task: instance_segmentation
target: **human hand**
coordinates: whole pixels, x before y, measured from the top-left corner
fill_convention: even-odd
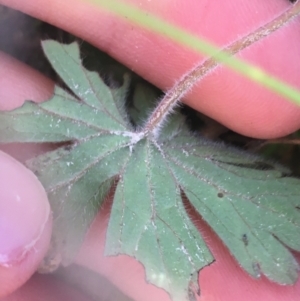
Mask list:
[[[19,9],[36,17],[54,24],[81,37],[107,52],[162,89],[172,86],[177,79],[199,61],[200,57],[194,53],[118,19],[101,10],[91,7],[87,1],[73,0],[73,2],[54,0],[50,3],[43,0],[0,0],[0,3]],[[0,296],[4,296],[13,291],[27,280],[34,271],[47,250],[51,228],[51,220],[46,196],[38,181],[22,166],[5,155],[0,154],[1,166],[1,199],[0,207],[1,221],[7,219],[6,224],[1,222],[1,234],[5,229],[12,229],[12,243],[0,235],[0,254],[9,252],[10,260],[13,264],[11,268],[0,267]],[[300,123],[300,109],[283,99],[224,68],[220,68],[208,76],[185,99],[186,103],[241,133],[256,137],[272,138],[287,134],[298,128]],[[155,2],[137,1],[144,8],[193,32],[198,33],[220,45],[226,44],[269,20],[283,10],[289,4],[279,0],[268,3],[257,0],[247,4],[243,1],[223,1],[221,9],[217,3],[173,0],[171,5],[167,0]],[[237,263],[233,260],[215,235],[206,226],[198,221],[198,227],[209,245],[217,261],[200,273],[200,284],[202,291],[201,300],[268,300],[297,299],[300,291],[300,281],[293,287],[282,287],[264,280],[253,280],[241,270]],[[108,212],[108,208],[103,208],[95,221],[77,258],[77,263],[90,268],[106,276],[126,293],[136,300],[169,300],[165,292],[145,283],[143,267],[132,259],[125,256],[106,258],[102,256]],[[242,53],[241,56],[259,65],[280,78],[300,88],[297,32],[298,20],[290,25]],[[21,104],[25,98],[39,101],[47,99],[51,94],[53,86],[50,81],[2,54],[0,75],[1,95],[0,103],[1,109],[10,109]],[[31,296],[38,296],[44,287],[44,279],[36,277],[22,294],[17,292],[13,294],[20,300],[26,300]],[[48,285],[48,294],[43,294],[44,298],[63,298],[59,289],[58,296],[53,288],[62,285],[54,282]],[[25,256],[20,260],[25,245],[29,246]],[[33,145],[29,152],[37,152]],[[5,250],[7,246],[11,247],[11,252]],[[17,210],[24,215],[14,214]],[[18,183],[17,191],[14,183]]]

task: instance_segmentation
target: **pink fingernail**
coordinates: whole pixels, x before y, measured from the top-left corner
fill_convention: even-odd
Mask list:
[[[33,173],[16,160],[4,153],[0,151],[0,265],[5,266],[9,266],[23,259],[29,251],[33,249],[35,245],[42,233],[45,225],[49,217],[50,209],[46,193],[42,186]]]

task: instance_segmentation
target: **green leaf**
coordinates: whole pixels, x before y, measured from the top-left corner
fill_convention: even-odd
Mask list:
[[[196,283],[197,278],[195,274],[198,269],[203,267],[211,262],[212,258],[197,230],[191,222],[185,211],[180,195],[180,187],[159,148],[151,141],[145,139],[136,144],[132,155],[128,160],[120,174],[120,180],[116,191],[107,235],[106,250],[107,255],[124,253],[134,257],[144,264],[148,281],[166,289],[180,299],[185,297],[184,287],[188,286],[191,273]]]
[[[213,258],[201,235],[194,225],[186,211],[181,197],[184,192],[192,205],[219,236],[242,267],[255,278],[263,273],[271,280],[288,285],[296,281],[299,267],[289,249],[300,251],[300,200],[299,179],[293,178],[286,169],[257,157],[192,135],[186,127],[184,117],[177,112],[166,123],[157,137],[152,135],[146,136],[131,125],[124,108],[128,79],[119,89],[109,89],[96,73],[85,70],[81,64],[78,46],[74,44],[64,45],[51,41],[43,42],[44,51],[57,72],[72,90],[74,96],[57,87],[53,98],[41,104],[28,102],[22,107],[13,111],[0,113],[0,138],[2,143],[15,142],[64,142],[58,149],[31,160],[28,165],[37,175],[47,191],[54,213],[54,242],[64,264],[69,263],[75,255],[89,227],[113,182],[116,187],[108,229],[105,251],[106,255],[128,254],[144,264],[147,280],[168,292],[174,300],[182,300],[191,296],[191,291],[198,292],[198,271],[211,263]],[[147,117],[141,106],[136,106],[130,118],[138,124]],[[134,98],[143,97],[140,90]]]

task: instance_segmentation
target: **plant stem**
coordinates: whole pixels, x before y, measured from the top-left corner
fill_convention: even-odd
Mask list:
[[[204,77],[221,63],[230,59],[230,57],[268,36],[279,29],[283,27],[300,14],[300,0],[289,7],[285,12],[266,24],[242,38],[234,42],[222,50],[195,67],[180,79],[165,95],[150,116],[143,129],[144,134],[148,135],[149,133],[153,134],[158,131],[165,118],[182,98],[194,85],[198,81]],[[254,67],[253,71],[258,71]]]

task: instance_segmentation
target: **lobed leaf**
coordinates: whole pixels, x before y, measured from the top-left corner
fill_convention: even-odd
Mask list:
[[[59,148],[31,160],[27,164],[37,175],[47,191],[54,213],[54,236],[55,252],[60,254],[63,264],[69,263],[75,255],[111,184],[115,181],[116,187],[108,229],[105,251],[106,255],[126,254],[134,257],[144,265],[148,281],[164,289],[177,301],[191,296],[191,291],[198,292],[198,271],[212,262],[213,258],[202,237],[191,221],[182,202],[181,193],[185,194],[191,204],[219,236],[242,267],[254,277],[259,277],[262,273],[272,280],[284,284],[294,283],[298,276],[299,267],[290,250],[300,251],[300,200],[299,179],[293,178],[288,170],[257,157],[204,139],[191,134],[186,126],[184,117],[179,113],[174,114],[164,126],[158,137],[137,132],[131,124],[124,108],[128,79],[119,89],[109,89],[96,73],[85,70],[81,64],[78,45],[62,45],[53,41],[43,42],[44,51],[55,69],[75,95],[56,87],[53,98],[41,104],[27,102],[20,108],[10,112],[0,112],[0,142],[63,142]],[[146,102],[152,100],[140,90],[135,93],[134,99],[143,98],[131,111],[135,126],[147,117],[142,107],[151,108]]]

